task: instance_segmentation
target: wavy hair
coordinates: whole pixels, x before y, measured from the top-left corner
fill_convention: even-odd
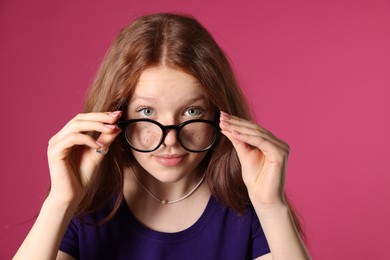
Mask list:
[[[160,13],[140,17],[121,31],[110,47],[86,98],[84,112],[97,112],[121,110],[125,112],[132,94],[140,76],[145,69],[155,66],[167,66],[174,69],[178,69],[195,77],[201,84],[205,96],[216,111],[221,110],[241,118],[249,120],[253,119],[244,96],[239,86],[227,57],[208,31],[194,18],[187,15],[168,13]],[[231,142],[222,134],[218,143],[214,150],[209,152],[200,166],[206,171],[207,182],[214,197],[227,207],[231,208],[243,215],[250,201],[247,190],[241,175],[241,166],[235,150]],[[112,144],[100,167],[78,209],[77,215],[81,216],[92,212],[114,198],[116,202],[111,214],[104,221],[111,219],[123,201],[123,166],[129,166],[134,159],[119,137]],[[298,220],[292,209],[298,230],[303,234]],[[75,160],[78,154],[74,151]],[[96,138],[98,133],[93,133]]]

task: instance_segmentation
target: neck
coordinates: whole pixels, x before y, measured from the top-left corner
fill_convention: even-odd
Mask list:
[[[140,196],[149,200],[163,204],[175,204],[187,199],[191,196],[193,196],[204,182],[205,175],[197,171],[193,171],[192,173],[188,174],[181,178],[173,179],[168,177],[164,179],[162,175],[162,180],[156,178],[152,175],[143,169],[141,170],[134,168],[130,170],[130,178],[132,183],[137,186],[136,188],[137,192]]]

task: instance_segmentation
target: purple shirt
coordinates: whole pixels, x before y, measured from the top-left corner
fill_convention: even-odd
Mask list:
[[[218,203],[215,199],[211,197],[203,214],[190,228],[174,233],[165,233],[152,230],[141,224],[131,213],[124,201],[117,213],[111,221],[103,225],[95,226],[86,223],[96,223],[107,215],[108,210],[103,210],[85,217],[83,222],[76,218],[71,221],[59,249],[79,259],[189,259],[232,259],[236,260],[243,259],[253,259],[270,252],[265,236],[253,208],[249,206],[245,216],[241,216]]]

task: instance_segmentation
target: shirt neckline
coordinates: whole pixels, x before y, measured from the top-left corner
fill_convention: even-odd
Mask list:
[[[132,223],[132,228],[141,235],[150,239],[157,240],[163,243],[168,243],[173,241],[177,242],[181,240],[186,240],[191,238],[200,232],[205,227],[208,222],[210,218],[214,213],[217,205],[217,202],[213,196],[210,196],[209,200],[205,209],[199,218],[194,224],[187,228],[181,231],[171,233],[158,231],[149,228],[142,224],[132,213],[128,207],[125,200],[122,202],[127,216]]]

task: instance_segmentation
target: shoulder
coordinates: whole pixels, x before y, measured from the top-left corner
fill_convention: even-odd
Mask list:
[[[241,214],[232,209],[225,206],[219,202],[213,197],[211,197],[210,202],[211,206],[209,206],[213,208],[213,214],[210,220],[214,225],[230,233],[234,236],[236,235],[248,237],[254,230],[261,229],[261,226],[253,207],[251,205],[247,205],[245,214]]]
[[[210,204],[215,208],[216,214],[218,214],[223,215],[241,222],[243,221],[247,221],[251,222],[254,218],[257,218],[255,211],[252,205],[250,204],[246,205],[246,210],[244,214],[241,214],[235,210],[226,206],[220,202],[215,198],[211,195]]]
[[[111,198],[104,202],[99,206],[88,212],[82,213],[78,215],[73,218],[73,222],[82,224],[95,225],[100,225],[109,222],[117,216],[123,214],[124,208],[123,202],[124,202],[123,196],[112,196]]]
[[[211,200],[212,207],[214,207],[214,211],[212,217],[207,225],[208,229],[205,234],[208,237],[212,237],[212,240],[224,245],[219,247],[220,249],[224,248],[225,252],[236,253],[241,252],[241,254],[245,252],[252,258],[254,258],[268,253],[269,249],[267,241],[259,220],[252,205],[247,205],[245,214],[240,214],[234,210],[223,205],[212,197]],[[240,254],[236,254],[237,258]]]

